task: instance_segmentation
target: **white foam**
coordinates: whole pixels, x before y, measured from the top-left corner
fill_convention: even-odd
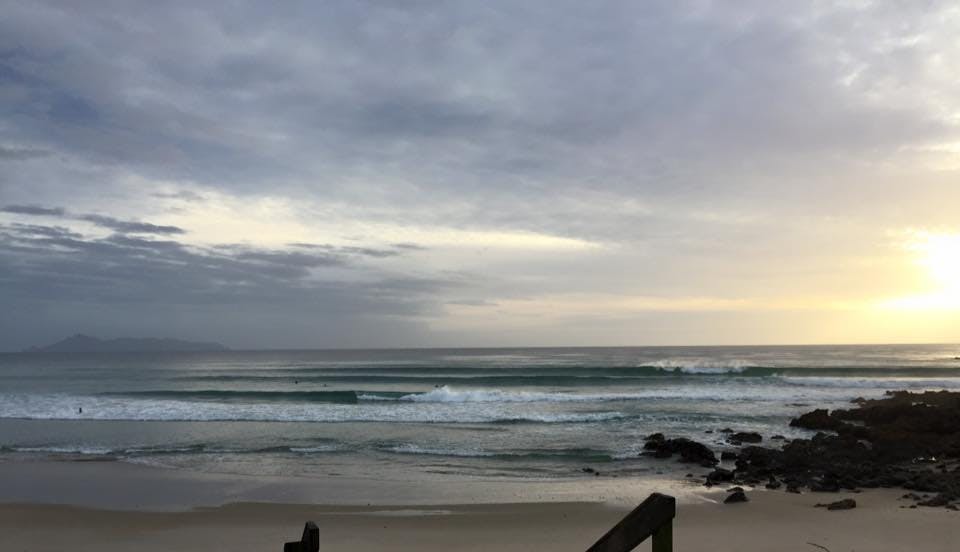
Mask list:
[[[296,453],[306,454],[313,453],[336,452],[342,450],[342,448],[336,445],[319,445],[321,446],[301,447],[290,447],[289,451]]]
[[[748,361],[737,359],[684,358],[669,358],[647,363],[650,366],[658,368],[664,371],[675,371],[687,374],[717,374],[740,373],[756,365]]]
[[[34,447],[27,446],[23,447],[10,447],[10,450],[14,452],[39,453],[62,454],[91,455],[96,455],[100,456],[110,454],[114,452],[112,449],[104,447],[65,446],[40,446]]]
[[[0,418],[76,420],[187,421],[269,421],[292,422],[367,422],[422,423],[486,423],[503,421],[557,423],[592,422],[623,418],[624,414],[620,412],[558,413],[509,403],[495,404],[451,403],[428,408],[412,401],[398,401],[358,405],[318,403],[219,403],[215,402],[107,397],[73,397],[46,395],[0,395]],[[83,414],[75,409],[76,404],[83,404]]]
[[[471,389],[461,390],[444,386],[425,393],[410,394],[400,397],[396,400],[404,401],[430,403],[489,403],[562,402],[593,402],[636,399],[636,395],[619,393],[609,394],[583,394],[517,391],[507,391],[496,389],[485,390]]]
[[[494,456],[494,453],[478,450],[451,449],[439,448],[422,447],[418,445],[409,443],[402,444],[383,448],[383,450],[401,454],[426,455],[465,457],[489,457]]]

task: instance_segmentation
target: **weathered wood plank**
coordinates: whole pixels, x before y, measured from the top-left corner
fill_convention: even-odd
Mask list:
[[[673,552],[673,534],[672,519],[671,521],[662,526],[652,534],[652,552]]]
[[[301,540],[300,541],[288,542],[284,544],[284,552],[319,552],[319,530],[315,522],[309,521],[305,525]]]
[[[629,552],[649,537],[659,531],[654,543],[654,552],[669,552],[672,548],[672,521],[676,513],[676,503],[675,498],[655,492],[624,518],[593,545],[586,552]]]

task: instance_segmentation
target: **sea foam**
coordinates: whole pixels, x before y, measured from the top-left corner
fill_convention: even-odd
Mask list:
[[[739,374],[757,365],[748,361],[736,359],[724,360],[705,358],[679,358],[675,359],[664,359],[652,362],[647,365],[664,371],[677,372],[685,374],[704,374],[708,375],[731,374]]]

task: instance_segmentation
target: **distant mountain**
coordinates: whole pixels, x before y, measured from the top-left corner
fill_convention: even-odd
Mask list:
[[[97,352],[192,352],[223,351],[230,350],[221,344],[212,342],[196,342],[165,338],[121,338],[105,340],[81,334],[77,334],[47,346],[29,348],[24,352],[45,353],[74,353]]]

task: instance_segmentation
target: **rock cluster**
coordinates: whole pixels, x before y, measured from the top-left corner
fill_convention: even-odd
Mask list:
[[[857,408],[830,411],[823,409],[813,410],[793,420],[791,426],[819,431],[809,439],[777,440],[783,447],[744,446],[736,453],[723,453],[723,460],[735,460],[735,469],[717,468],[706,475],[705,485],[742,484],[796,492],[806,490],[821,492],[855,491],[860,488],[900,487],[930,495],[904,495],[914,498],[917,506],[960,508],[960,393],[948,391],[916,393],[898,391],[877,400],[856,399]],[[712,451],[706,446],[687,439],[668,439],[659,433],[646,438],[645,453],[658,458],[667,458],[679,453],[682,460],[712,468],[718,463]],[[762,440],[761,435],[723,430],[729,443],[756,443]],[[851,500],[824,506],[830,509],[854,507],[856,503]]]
[[[781,480],[788,490],[806,488],[818,492],[834,492],[859,488],[898,487],[924,492],[939,493],[937,500],[917,502],[926,506],[946,506],[960,500],[960,410],[960,393],[942,392],[911,393],[902,391],[888,393],[886,398],[875,400],[856,400],[859,407],[831,412],[821,409],[806,413],[790,422],[795,427],[836,432],[831,434],[820,432],[809,439],[794,440],[777,449],[748,446],[741,450],[736,464],[735,479],[750,483],[766,482],[770,485]]]

